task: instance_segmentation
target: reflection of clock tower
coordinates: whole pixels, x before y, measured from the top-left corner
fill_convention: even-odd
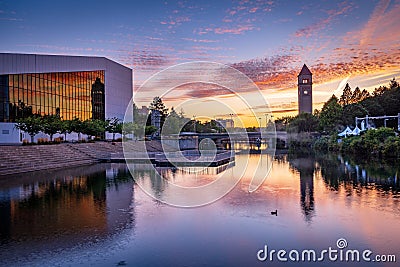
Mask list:
[[[104,82],[103,84],[98,76],[95,81],[92,85],[91,97],[92,103],[92,120],[98,119],[99,120],[105,120],[105,89]]]
[[[304,64],[298,76],[298,102],[299,114],[304,112],[308,113],[312,113],[312,74],[306,65]]]

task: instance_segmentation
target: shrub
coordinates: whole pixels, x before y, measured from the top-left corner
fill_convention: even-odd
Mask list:
[[[327,151],[329,150],[330,136],[323,136],[315,141],[313,145],[313,148],[320,151]]]
[[[385,141],[383,145],[383,149],[382,152],[383,156],[390,158],[400,158],[400,138],[398,137],[389,136]]]
[[[391,129],[387,128],[380,128],[376,130],[369,130],[364,134],[360,136],[356,136],[343,139],[341,144],[339,146],[339,150],[342,152],[354,154],[364,157],[381,157],[400,158],[400,138],[395,136],[395,131]]]

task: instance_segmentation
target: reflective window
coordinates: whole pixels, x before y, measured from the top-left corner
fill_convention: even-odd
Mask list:
[[[43,115],[58,114],[64,119],[72,119],[76,117],[82,120],[91,119],[105,119],[105,109],[104,105],[105,101],[104,71],[98,70],[99,71],[76,72],[52,73],[28,74],[20,74],[0,75],[0,122],[15,122],[16,119],[35,114]]]

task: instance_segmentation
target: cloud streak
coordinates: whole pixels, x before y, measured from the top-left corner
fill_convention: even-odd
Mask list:
[[[334,19],[349,12],[353,7],[353,5],[345,2],[341,2],[343,3],[340,3],[338,9],[334,10],[329,10],[327,11],[328,17],[321,19],[318,21],[310,25],[300,29],[295,32],[294,35],[297,38],[311,37],[319,32],[332,22]],[[296,14],[300,15],[304,12],[302,11],[301,11]]]

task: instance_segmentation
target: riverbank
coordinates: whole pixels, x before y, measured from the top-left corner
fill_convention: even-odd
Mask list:
[[[395,161],[400,160],[400,138],[394,130],[389,128],[382,127],[377,129],[371,129],[360,134],[362,135],[354,136],[340,137],[336,134],[328,135],[321,135],[306,133],[296,134],[295,137],[289,136],[289,152],[293,152],[296,153],[300,151],[307,152],[311,151],[324,153],[329,152],[339,153],[344,155],[353,156],[364,159],[378,160]]]
[[[121,154],[123,151],[121,142],[97,142],[93,143],[65,143],[50,145],[20,146],[0,146],[0,176],[37,171],[55,169],[60,169],[78,166],[94,164],[103,161],[108,158],[113,154]],[[156,152],[163,151],[160,142],[154,141],[147,141],[146,143],[138,141],[139,142],[132,142],[132,151],[142,151],[145,143],[148,152]]]

